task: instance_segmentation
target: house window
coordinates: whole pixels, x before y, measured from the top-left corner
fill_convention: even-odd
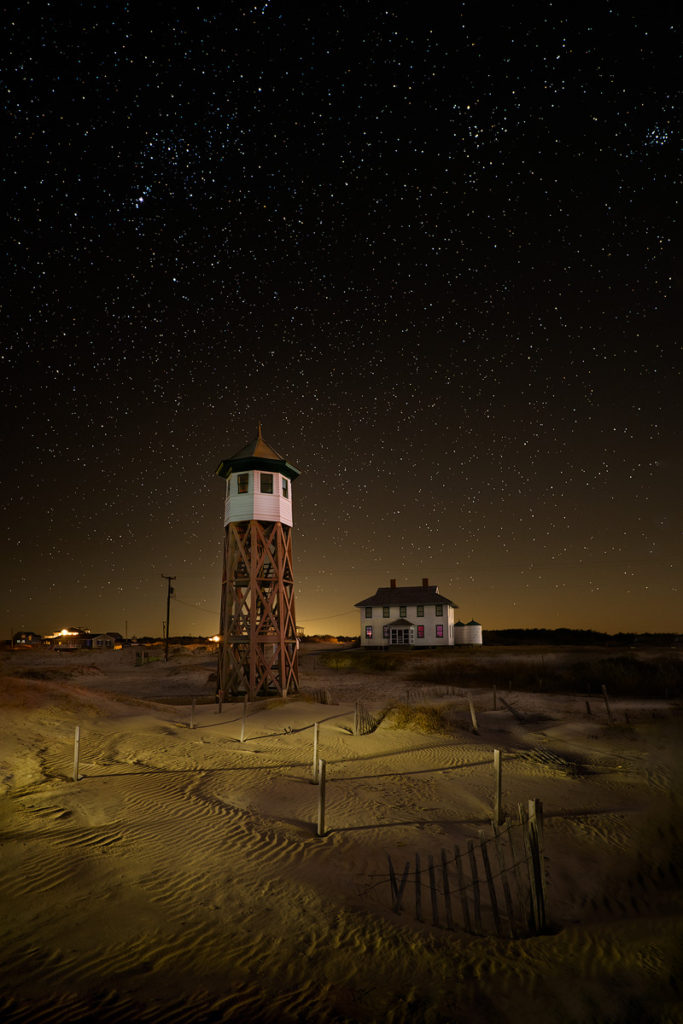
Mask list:
[[[388,618],[390,615],[390,610],[389,606],[383,606],[382,613],[382,614],[384,618]]]
[[[437,624],[435,628],[436,630],[436,637],[439,638],[443,638],[444,634],[444,629],[443,624]]]
[[[282,480],[282,493],[284,498],[288,498],[288,482],[287,478],[283,477]]]
[[[443,606],[441,605],[436,605],[435,608],[435,612],[436,616],[442,616],[443,614]]]
[[[389,639],[389,626],[387,625],[383,625],[383,639]]]
[[[238,474],[237,479],[237,488],[239,494],[248,493],[249,473],[243,474]]]
[[[366,639],[372,639],[373,635],[373,628],[371,625],[365,627],[365,635]]]
[[[366,606],[365,609],[365,619],[372,618],[372,609],[370,606]]]
[[[422,605],[417,605],[417,609],[416,611],[417,617],[424,617],[424,606]]]
[[[425,629],[424,625],[418,625],[417,628],[417,635],[418,639],[423,639],[425,634]]]
[[[405,618],[407,614],[407,607],[405,606],[400,606],[399,612],[399,616],[403,618]]]
[[[262,493],[273,494],[273,474],[260,473],[261,491]]]

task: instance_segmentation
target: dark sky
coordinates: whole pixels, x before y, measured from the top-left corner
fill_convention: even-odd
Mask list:
[[[482,3],[301,5],[274,1],[252,5],[92,3],[17,4],[6,17],[2,63],[5,218],[1,359],[4,372],[0,628],[48,631],[68,625],[160,635],[165,611],[165,573],[177,576],[171,631],[208,634],[218,629],[223,487],[214,469],[255,435],[260,419],[266,440],[303,472],[293,489],[298,622],[309,632],[359,632],[355,604],[395,577],[401,585],[430,581],[485,627],[581,627],[609,630],[680,630],[681,160],[682,37],[678,4],[549,4],[508,5],[507,14]]]

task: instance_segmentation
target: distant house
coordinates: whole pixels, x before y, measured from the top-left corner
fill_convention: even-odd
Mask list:
[[[42,644],[42,636],[39,634],[32,631],[21,631],[14,634],[12,640],[14,646],[25,647]]]
[[[86,639],[88,635],[88,631],[80,627],[68,627],[47,635],[43,636],[43,644],[55,650],[78,650],[86,647]]]
[[[419,646],[428,647],[454,645],[455,610],[458,606],[453,601],[439,593],[438,586],[430,586],[428,578],[423,578],[421,586],[407,587],[397,587],[396,580],[392,579],[389,587],[378,588],[374,595],[356,603],[355,607],[360,608],[360,637],[362,647]]]
[[[95,650],[113,650],[117,643],[115,636],[111,634],[99,634],[97,635],[91,634],[86,635],[86,647]]]

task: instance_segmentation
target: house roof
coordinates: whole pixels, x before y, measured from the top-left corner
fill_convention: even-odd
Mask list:
[[[383,606],[432,605],[443,604],[458,608],[457,604],[443,595],[439,594],[437,586],[414,586],[412,587],[386,587],[378,588],[375,594],[355,604],[355,607],[372,607]]]
[[[290,464],[264,440],[259,422],[257,438],[247,444],[231,457],[222,460],[217,470],[217,475],[226,478],[233,472],[244,471],[251,469],[260,469],[273,472],[279,472],[293,480],[301,473]]]

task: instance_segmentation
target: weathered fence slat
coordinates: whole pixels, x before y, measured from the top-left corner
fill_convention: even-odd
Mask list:
[[[388,856],[390,879],[392,898],[392,908],[396,914],[400,914],[402,907],[402,899],[405,887],[409,876],[410,862],[407,860],[399,883],[397,880],[390,854]]]
[[[433,857],[431,854],[429,857],[428,870],[431,900],[432,918],[433,925],[439,927],[439,918],[435,869]]]
[[[501,924],[498,906],[497,895],[495,889],[494,881],[491,870],[490,861],[488,853],[487,844],[482,833],[480,833],[480,847],[481,853],[489,895],[495,930],[497,935],[501,935]]]
[[[458,884],[458,889],[460,893],[461,905],[463,920],[463,924],[465,931],[470,932],[472,931],[469,909],[469,904],[467,896],[462,859],[458,845],[455,845],[454,849],[455,853],[455,859]]]
[[[446,851],[442,848],[441,852],[442,874],[442,882],[444,895],[444,899],[446,923],[447,929],[453,929],[454,925],[452,911],[450,889],[450,885],[448,873],[448,864]]]
[[[472,883],[474,907],[474,929],[477,934],[482,934],[481,904],[480,898],[478,868],[477,867],[474,842],[468,839],[468,851]]]
[[[417,920],[422,922],[422,900],[421,877],[421,869],[420,856],[416,852],[415,861],[415,894],[416,916]]]
[[[515,919],[514,908],[510,886],[507,877],[507,868],[499,831],[494,824],[494,840],[493,851],[496,863],[498,873],[501,879],[505,903],[509,935],[511,938],[515,938]]]

